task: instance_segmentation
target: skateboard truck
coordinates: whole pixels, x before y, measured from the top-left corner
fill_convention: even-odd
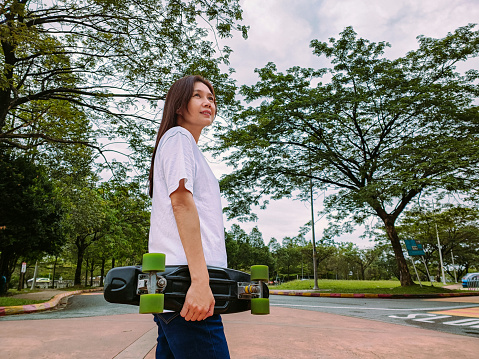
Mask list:
[[[147,294],[162,293],[167,285],[167,281],[165,277],[159,275],[159,272],[150,272],[147,274],[143,273],[138,275],[137,293],[138,295]]]
[[[242,282],[238,282],[238,299],[245,299],[249,300],[253,298],[263,298],[265,297],[264,292],[263,281],[258,281],[258,283]]]

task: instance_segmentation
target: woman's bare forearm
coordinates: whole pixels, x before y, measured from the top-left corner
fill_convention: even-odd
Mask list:
[[[203,281],[209,282],[209,279],[201,240],[200,223],[197,210],[191,193],[185,189],[183,190],[179,189],[170,196],[180,238],[183,246],[190,270],[190,274],[192,281],[204,282]]]
[[[180,313],[185,319],[194,321],[201,320],[213,315],[215,301],[209,283],[209,278],[201,240],[200,223],[199,218],[192,194],[184,188],[184,180],[182,180],[178,189],[170,195],[170,197],[177,226],[188,264],[191,280],[191,284],[186,295],[185,302]]]

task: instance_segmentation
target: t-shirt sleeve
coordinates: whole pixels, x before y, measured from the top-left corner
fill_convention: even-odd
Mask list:
[[[176,132],[164,140],[159,150],[158,157],[164,176],[169,196],[179,187],[179,183],[181,179],[185,179],[185,188],[193,194],[194,185],[195,161],[192,143],[190,138],[180,132]]]

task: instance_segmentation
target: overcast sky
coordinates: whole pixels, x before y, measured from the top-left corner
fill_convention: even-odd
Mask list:
[[[294,66],[320,68],[326,65],[325,60],[313,55],[308,45],[312,39],[327,41],[330,37],[338,38],[341,31],[348,26],[352,26],[359,36],[374,42],[387,41],[393,46],[385,52],[390,59],[402,56],[408,51],[417,49],[417,35],[424,35],[428,37],[441,38],[461,26],[479,22],[479,0],[286,0],[242,0],[244,23],[250,26],[249,37],[246,41],[238,35],[223,44],[227,44],[235,51],[231,56],[231,65],[236,71],[234,76],[239,85],[257,83],[257,77],[253,69],[262,67],[270,61],[276,64],[280,72]],[[297,236],[300,227],[310,220],[310,204],[290,200],[272,201],[267,210],[255,212],[260,216],[258,222],[240,225],[248,231],[256,224],[267,244],[273,236],[279,241],[286,236]],[[361,247],[371,246],[370,242],[358,239],[362,231],[358,230],[352,235],[343,236],[337,240],[356,242]],[[212,167],[218,178],[231,170],[220,163],[212,163]],[[318,241],[326,223],[322,220],[316,223],[316,238]],[[315,209],[320,210],[323,197],[319,196],[315,201]],[[224,224],[228,229],[232,222],[228,222]]]

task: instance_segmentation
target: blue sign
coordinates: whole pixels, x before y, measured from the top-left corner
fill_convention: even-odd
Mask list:
[[[425,254],[421,243],[417,242],[414,240],[404,240],[409,255],[412,256],[424,256]]]

